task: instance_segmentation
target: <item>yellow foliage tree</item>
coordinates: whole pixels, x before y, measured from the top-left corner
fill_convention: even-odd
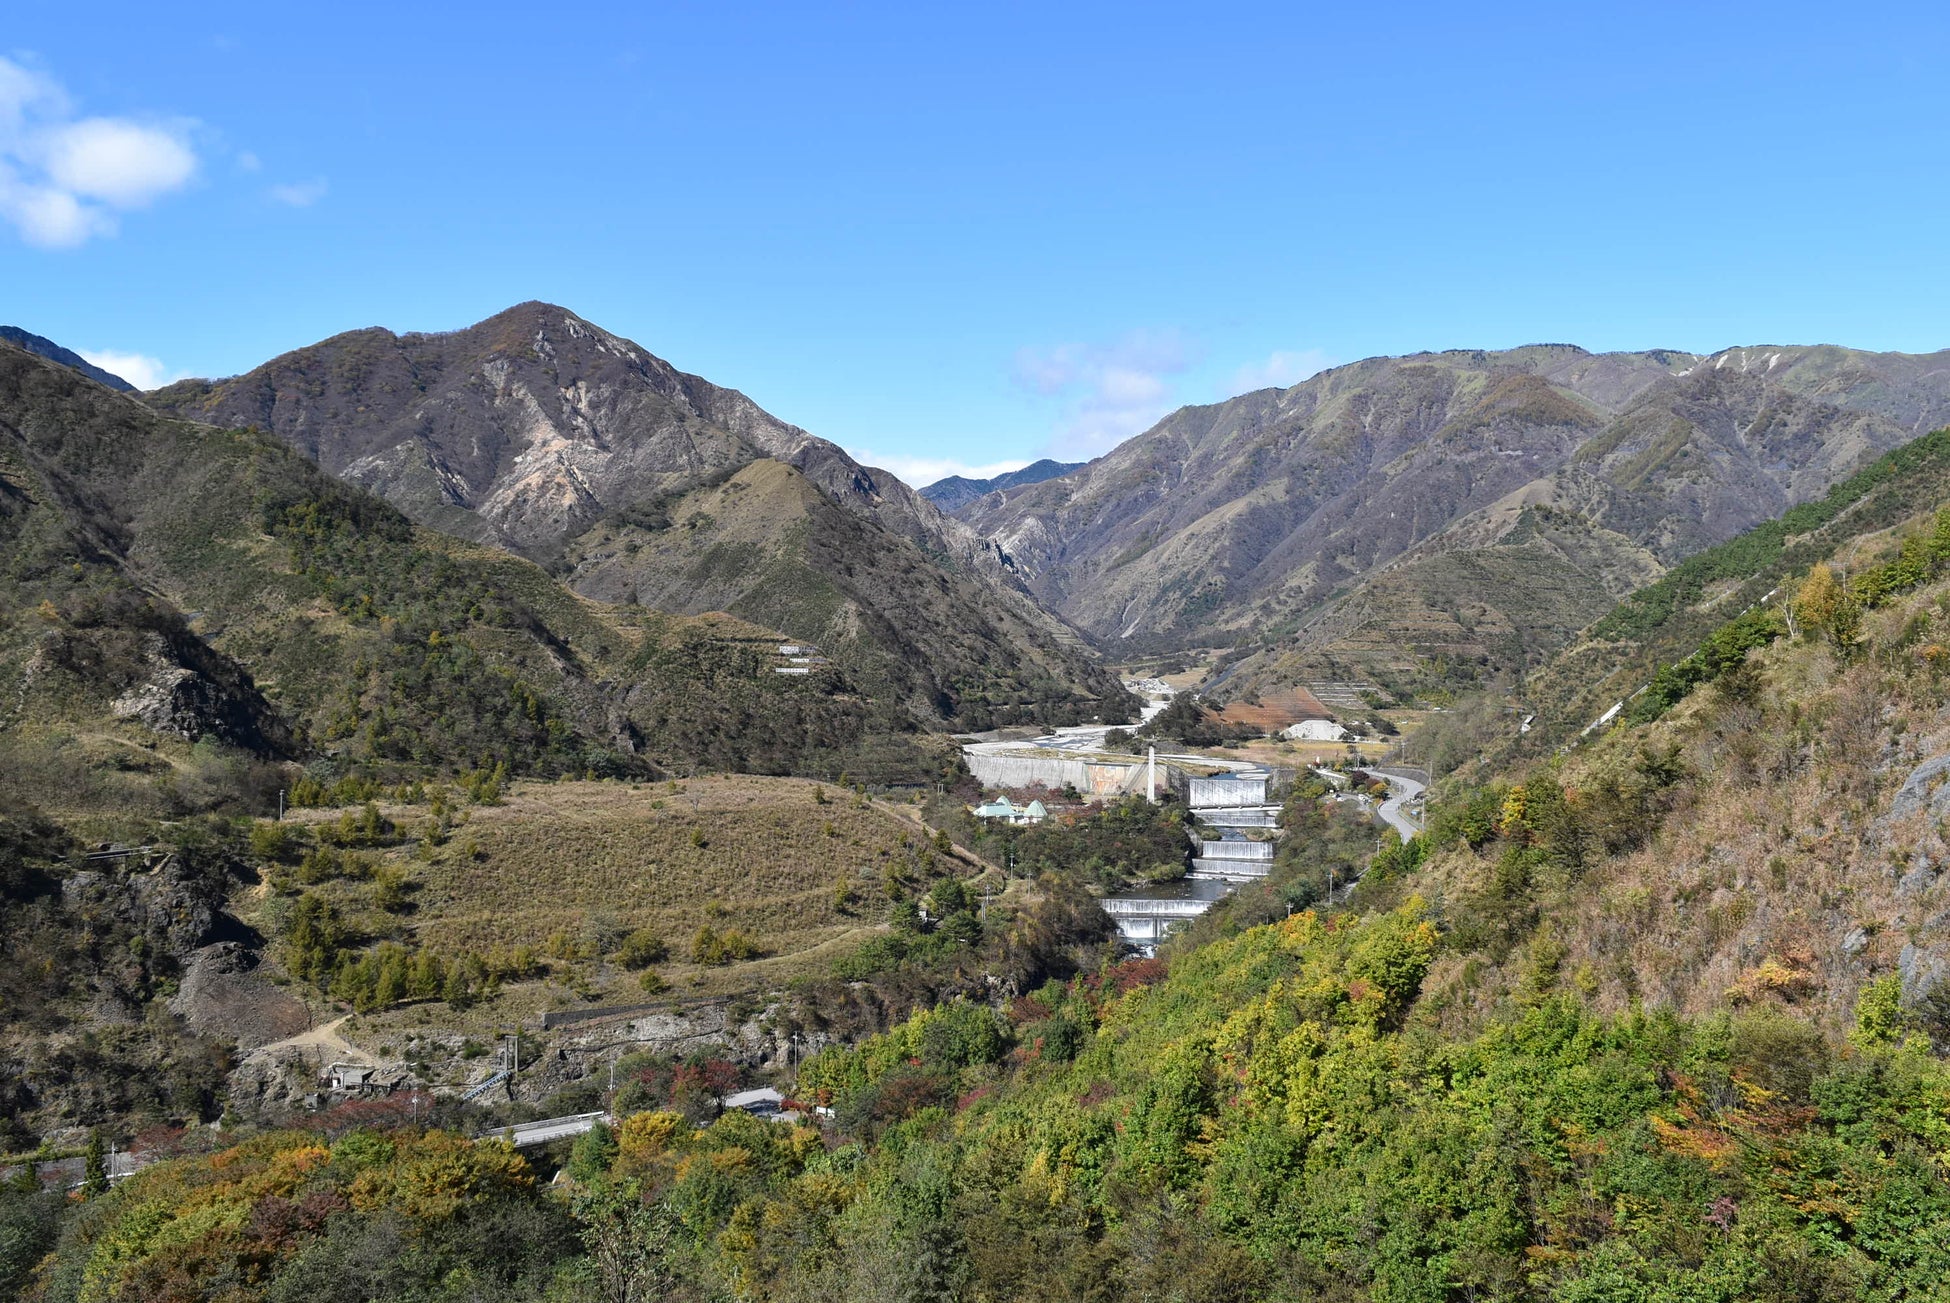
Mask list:
[[[1795,594],[1794,613],[1808,634],[1820,633],[1839,649],[1844,649],[1853,643],[1859,626],[1859,605],[1827,564],[1817,564]]]

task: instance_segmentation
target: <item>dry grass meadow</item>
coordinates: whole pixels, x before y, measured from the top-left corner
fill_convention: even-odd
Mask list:
[[[832,788],[797,779],[725,776],[635,787],[613,783],[522,784],[501,806],[476,807],[431,863],[416,865],[414,929],[421,944],[446,952],[544,944],[556,932],[579,936],[593,915],[609,915],[627,929],[649,928],[663,936],[681,960],[699,927],[735,928],[754,939],[767,955],[784,955],[818,946],[863,925],[861,916],[840,913],[835,900],[841,882],[877,886],[890,870],[904,869],[922,847],[920,830]]]
[[[487,1028],[549,1009],[666,1000],[675,1005],[756,995],[806,975],[825,975],[836,958],[886,927],[888,882],[899,877],[907,890],[924,889],[929,831],[912,810],[858,797],[843,789],[802,779],[728,775],[650,784],[607,782],[518,782],[499,805],[458,807],[463,820],[427,859],[415,847],[429,820],[428,806],[380,804],[404,840],[380,858],[406,876],[411,907],[401,919],[409,945],[447,956],[507,954],[531,946],[548,965],[544,980],[510,984],[493,1000],[464,1012],[421,1001],[354,1020],[375,1027]],[[586,950],[572,959],[550,949],[555,937],[585,947],[591,935],[641,930],[663,937],[671,955],[655,969],[670,985],[662,998],[645,995],[635,974]],[[757,944],[757,958],[704,966],[691,961],[692,939],[704,928],[735,930]],[[313,888],[338,906],[352,924],[382,936],[389,923],[369,905],[370,883],[335,881]],[[238,903],[242,914],[262,925],[266,893],[260,889]],[[294,810],[293,822],[317,825],[337,820],[342,810]]]

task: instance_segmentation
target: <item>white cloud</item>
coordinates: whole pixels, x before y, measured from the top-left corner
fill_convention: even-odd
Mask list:
[[[1056,429],[1050,444],[1052,454],[1067,459],[1096,456],[1148,428],[1177,405],[1173,379],[1192,365],[1198,349],[1178,332],[1140,331],[1108,344],[1065,344],[1049,350],[1020,349],[1012,371],[1019,386],[1059,403]]]
[[[261,159],[254,152],[244,151],[236,156],[236,165],[242,172],[253,173],[260,171],[262,166]]]
[[[73,247],[96,235],[112,235],[117,227],[113,218],[99,209],[82,203],[74,196],[57,189],[20,182],[10,170],[0,164],[0,215],[13,222],[23,238],[30,244],[50,248]]]
[[[1300,382],[1338,363],[1320,349],[1275,350],[1263,361],[1242,366],[1234,374],[1228,397],[1269,387],[1286,387]]]
[[[146,355],[108,350],[77,350],[81,356],[89,362],[120,377],[142,391],[152,390],[187,376],[187,372],[167,368],[160,359]]]
[[[328,184],[324,178],[316,178],[307,182],[271,186],[268,192],[271,198],[280,203],[297,208],[309,207],[325,196],[328,190]]]
[[[123,209],[139,208],[188,182],[196,170],[196,157],[180,136],[165,129],[117,119],[90,118],[48,131],[44,143],[47,176],[61,189]]]
[[[952,458],[920,457],[897,453],[881,453],[862,448],[847,451],[863,465],[890,471],[911,487],[921,488],[945,478],[958,475],[973,479],[985,479],[1019,469],[1029,464],[1029,459],[1021,458],[985,464],[972,464]]]
[[[63,116],[69,112],[67,97],[58,84],[45,75],[0,57],[0,134],[10,135],[19,129],[30,113]]]
[[[70,100],[58,83],[43,73],[0,56],[0,218],[12,224],[24,241],[41,247],[68,248],[117,231],[117,214],[141,208],[191,182],[199,163],[188,139],[189,123],[146,122],[110,117],[75,118]]]

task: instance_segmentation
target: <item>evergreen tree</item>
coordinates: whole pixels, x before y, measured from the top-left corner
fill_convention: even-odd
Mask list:
[[[84,1159],[84,1180],[82,1188],[85,1196],[94,1197],[106,1192],[108,1188],[108,1170],[104,1138],[100,1126],[91,1129]]]

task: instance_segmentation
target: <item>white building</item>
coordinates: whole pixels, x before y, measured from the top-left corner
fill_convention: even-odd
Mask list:
[[[1038,824],[1047,818],[1047,809],[1040,800],[1033,800],[1025,806],[1015,805],[1006,795],[971,809],[972,813],[985,820],[999,819],[1014,825]]]

